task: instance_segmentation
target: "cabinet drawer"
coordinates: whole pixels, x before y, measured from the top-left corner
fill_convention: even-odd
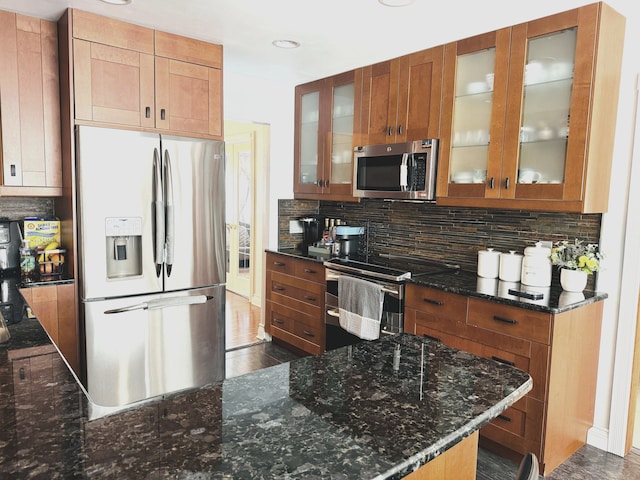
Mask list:
[[[320,310],[324,308],[324,295],[325,289],[324,285],[317,284],[303,280],[289,275],[285,275],[278,272],[267,272],[267,299],[304,312],[313,315],[320,315]]]
[[[441,319],[446,319],[464,323],[467,315],[467,297],[460,295],[450,293],[435,289],[420,287],[413,285],[407,285],[406,306],[424,312],[434,315]]]
[[[291,275],[295,275],[295,268],[296,260],[290,257],[275,254],[267,253],[266,262],[266,269],[279,272],[284,273]]]
[[[266,304],[265,319],[267,330],[272,336],[288,343],[306,352],[313,354],[321,353],[324,349],[324,337],[320,318],[314,317],[267,300]]]
[[[549,345],[550,341],[551,315],[521,308],[498,304],[471,298],[469,300],[468,323],[484,329]]]
[[[325,269],[323,265],[314,262],[298,261],[295,265],[295,276],[301,278],[317,283],[321,284],[325,284]]]

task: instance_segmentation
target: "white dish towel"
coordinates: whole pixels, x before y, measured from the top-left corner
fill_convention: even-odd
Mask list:
[[[362,279],[341,275],[338,281],[338,297],[339,319],[340,326],[347,331],[365,340],[374,340],[380,337],[380,326],[383,308],[384,294],[381,285]]]

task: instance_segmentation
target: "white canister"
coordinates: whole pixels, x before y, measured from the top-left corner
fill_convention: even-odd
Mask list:
[[[487,248],[487,250],[480,250],[478,253],[478,265],[477,272],[478,276],[486,278],[497,278],[499,274],[500,255],[500,251],[494,251],[493,248]]]
[[[507,253],[502,253],[500,256],[499,279],[508,282],[518,282],[521,280],[522,262],[523,255],[519,254],[512,250]]]
[[[537,242],[534,247],[528,247],[524,249],[524,256],[522,262],[521,283],[528,286],[547,287],[551,285],[552,267],[550,257],[551,249],[542,246],[541,242]]]

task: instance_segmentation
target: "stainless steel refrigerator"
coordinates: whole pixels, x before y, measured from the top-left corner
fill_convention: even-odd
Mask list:
[[[225,339],[225,243],[224,142],[79,125],[76,129],[76,162],[81,318],[85,340],[84,356],[86,372],[82,381],[92,401],[103,407],[118,407],[179,390],[202,386],[224,379]]]

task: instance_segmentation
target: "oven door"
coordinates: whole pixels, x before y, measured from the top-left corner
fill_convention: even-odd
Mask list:
[[[404,290],[405,286],[403,283],[389,282],[358,275],[352,275],[326,268],[325,322],[326,330],[326,349],[329,350],[348,345],[353,345],[363,340],[340,327],[338,305],[338,280],[341,275],[346,275],[364,279],[378,283],[382,285],[384,293],[383,311],[381,321],[381,334],[393,334],[402,332],[404,325]]]

